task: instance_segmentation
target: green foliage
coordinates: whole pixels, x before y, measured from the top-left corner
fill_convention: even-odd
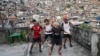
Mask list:
[[[69,7],[72,5],[68,4],[66,6],[67,8],[71,8]]]
[[[85,24],[80,25],[81,28],[85,29],[92,30],[92,26],[88,25],[84,23]]]
[[[84,9],[84,6],[80,6],[81,9]]]
[[[37,6],[40,6],[41,4],[42,3],[37,3]]]

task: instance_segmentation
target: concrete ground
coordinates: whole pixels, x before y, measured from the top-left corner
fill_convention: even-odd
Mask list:
[[[38,44],[35,45],[33,49],[32,55],[30,55],[28,51],[29,51],[30,43],[20,43],[22,44],[19,43],[11,45],[5,45],[7,44],[3,45],[0,45],[0,56],[48,56],[48,55],[50,48],[48,45],[48,43],[47,41],[44,45],[44,48],[42,50],[44,51],[41,53],[37,50],[40,50],[38,48]],[[62,48],[62,53],[63,55],[61,56],[91,56],[90,53],[91,55],[90,51],[89,51],[81,46],[74,42],[73,43],[73,47],[69,47],[69,45],[67,42],[66,46],[67,44],[67,49]],[[54,48],[53,55],[51,56],[58,56],[57,51],[58,47],[56,45]]]
[[[63,55],[61,56],[91,56],[90,53],[91,55],[90,51],[87,50],[81,46],[74,42],[73,43],[73,47],[69,47],[69,43],[67,41],[67,45],[66,43],[67,47],[67,49],[62,48],[62,53]],[[43,53],[41,53],[37,50],[39,50],[36,44],[35,47],[33,49],[33,54],[31,55],[29,55],[29,52],[27,56],[48,56],[48,55],[50,48],[48,45],[48,43],[47,41],[44,45],[44,48],[42,49],[43,51]],[[53,55],[51,56],[58,56],[57,52],[58,48],[56,45],[54,48]]]
[[[26,49],[27,44],[25,43],[14,43],[16,44],[7,45],[9,44],[0,45],[0,56],[23,56]]]

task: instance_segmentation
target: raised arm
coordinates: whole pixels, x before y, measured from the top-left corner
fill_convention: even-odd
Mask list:
[[[69,23],[69,24],[72,28],[74,25],[70,22]]]

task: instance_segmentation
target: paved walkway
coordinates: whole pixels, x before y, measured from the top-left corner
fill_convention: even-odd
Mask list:
[[[46,42],[43,49],[42,48],[43,52],[44,53],[39,53],[38,48],[38,47],[37,43],[33,49],[33,54],[31,55],[28,54],[30,53],[26,50],[29,50],[30,42],[29,44],[27,43],[19,44],[19,43],[11,45],[0,45],[0,56],[48,56],[48,55],[50,48],[49,46],[48,48],[48,44],[47,46],[48,42]],[[63,56],[91,56],[90,53],[91,52],[87,50],[81,46],[74,42],[73,43],[73,47],[69,47],[68,43],[65,45],[67,45],[67,49],[62,49],[62,52]],[[53,55],[51,56],[58,56],[57,51],[58,47],[56,45],[54,48]]]
[[[24,53],[26,49],[27,44],[25,43],[20,43],[22,44],[18,43],[15,43],[17,44],[7,45],[9,44],[0,45],[0,56],[24,56]]]
[[[62,49],[62,53],[63,55],[61,56],[91,56],[90,53],[91,55],[90,51],[87,50],[81,46],[74,42],[73,43],[73,47],[69,47],[69,43],[65,44],[67,45],[67,49],[62,48],[64,49]],[[47,42],[46,42],[43,49],[42,48],[43,52],[44,53],[41,53],[37,50],[39,50],[37,46],[38,46],[37,43],[33,49],[33,52],[32,53],[34,54],[30,55],[29,54],[29,52],[27,56],[44,56],[48,56],[48,55],[50,48],[47,44],[49,43]],[[56,45],[54,48],[53,55],[51,56],[58,56],[57,52],[58,48]]]

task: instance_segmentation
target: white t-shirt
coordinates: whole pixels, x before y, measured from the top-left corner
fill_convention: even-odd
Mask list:
[[[64,30],[64,34],[70,34],[71,33],[70,30],[71,27],[70,27],[69,23],[64,24],[66,23],[64,23],[63,26]]]
[[[52,34],[52,32],[46,32],[47,31],[51,31],[52,30],[52,26],[50,25],[45,25],[45,30],[45,34]]]

